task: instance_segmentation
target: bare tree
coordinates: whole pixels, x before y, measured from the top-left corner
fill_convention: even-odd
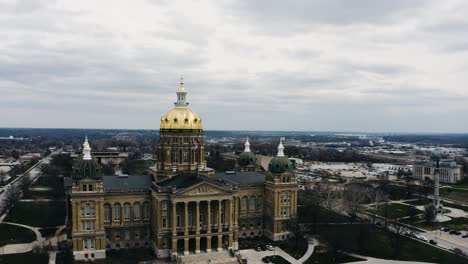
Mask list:
[[[7,188],[4,194],[4,198],[2,204],[2,212],[10,209],[18,202],[21,196],[21,191],[16,185],[12,185],[8,187]]]
[[[365,203],[369,198],[369,194],[373,189],[368,186],[361,183],[353,183],[346,185],[343,194],[343,204],[346,210],[350,216],[355,216],[358,211],[361,207],[361,205]]]
[[[2,170],[0,172],[0,183],[3,183],[6,179],[8,175],[8,173]]]
[[[20,178],[19,182],[19,186],[20,190],[24,193],[28,190],[30,185],[31,185],[32,181],[32,180],[29,173],[27,173]]]

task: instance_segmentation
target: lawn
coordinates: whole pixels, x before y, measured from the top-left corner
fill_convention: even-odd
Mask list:
[[[314,252],[311,257],[304,262],[306,264],[317,264],[328,263],[332,264],[339,263],[347,263],[352,262],[363,261],[363,259],[351,256],[339,251],[333,253],[326,249],[326,247],[319,245],[314,248]]]
[[[23,227],[7,224],[0,224],[0,247],[9,244],[29,243],[36,240],[36,236],[34,232],[29,229]]]
[[[385,217],[386,214],[390,219],[395,219],[407,216],[409,215],[411,206],[405,205],[404,204],[392,203],[393,204],[388,204],[387,209],[385,205],[380,205],[377,209],[369,209],[368,211],[384,217]],[[424,213],[423,212],[423,211],[416,209],[415,209],[416,214]]]
[[[440,193],[441,197],[442,197],[458,201],[467,202],[468,200],[468,190],[452,189],[446,188],[442,188],[444,189],[440,189]]]
[[[442,227],[444,227],[455,230],[466,230],[467,227],[468,229],[468,218],[462,217],[458,218],[452,218],[452,220],[445,222],[441,223],[437,223],[427,224],[424,222],[420,224],[416,225],[419,227],[425,229],[432,230],[439,229]]]
[[[468,211],[468,207],[458,204],[446,202],[442,201],[443,206],[446,207],[450,207],[462,210],[464,211]]]
[[[302,223],[335,223],[348,222],[351,220],[347,217],[342,215],[326,209],[320,207],[312,206],[300,206],[296,209],[298,209],[298,213],[299,221]]]
[[[6,218],[5,221],[23,224],[36,227],[51,227],[63,225],[65,221],[65,201],[36,202],[21,202],[20,200],[10,212]]]
[[[268,256],[263,258],[262,261],[264,260],[270,263],[279,264],[289,264],[291,263],[282,257],[278,255],[273,255],[275,256]]]
[[[375,227],[371,225],[340,225],[336,226],[323,226],[319,231],[320,238],[336,250],[358,253],[358,254],[377,258],[437,263],[458,264],[467,263],[467,259],[406,237],[397,235]]]
[[[411,201],[407,201],[403,203],[416,206],[421,206],[430,204],[434,201],[432,199],[426,198],[419,198],[419,199]]]
[[[40,264],[48,264],[48,260],[49,260],[48,254],[36,254],[31,251],[26,253],[16,254],[0,255],[0,263],[8,263],[8,264],[12,263],[25,264],[29,263]]]
[[[54,236],[56,232],[59,229],[56,227],[49,227],[47,228],[43,228],[39,229],[39,231],[43,237],[47,237],[46,238]]]

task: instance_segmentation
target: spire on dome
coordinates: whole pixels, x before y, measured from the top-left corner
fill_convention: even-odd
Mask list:
[[[91,154],[91,148],[89,144],[87,136],[85,138],[85,142],[83,144],[83,160],[90,160],[92,159]]]
[[[248,136],[244,145],[245,147],[244,152],[252,152],[250,150],[250,146],[249,139]]]
[[[284,154],[284,149],[283,142],[285,138],[283,137],[280,138],[280,143],[278,147],[278,152],[277,157],[282,157],[286,156]]]
[[[176,107],[185,107],[190,103],[186,102],[186,96],[187,92],[185,90],[184,83],[184,79],[182,76],[180,79],[180,83],[177,93],[176,91],[177,97],[177,102],[174,103]]]

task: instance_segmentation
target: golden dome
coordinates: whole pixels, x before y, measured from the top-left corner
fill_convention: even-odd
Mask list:
[[[186,107],[175,107],[165,114],[161,119],[161,123],[160,128],[163,129],[195,129],[202,130],[202,125],[201,118],[194,112],[190,108]]]

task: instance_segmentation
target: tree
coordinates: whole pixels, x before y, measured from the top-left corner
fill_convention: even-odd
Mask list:
[[[414,223],[417,219],[418,210],[417,209],[415,206],[411,206],[408,210],[409,220],[410,218],[411,223]]]
[[[0,183],[4,183],[2,182],[6,181],[6,179],[8,175],[8,173],[6,173],[6,172],[2,170],[1,172],[0,170]]]
[[[12,208],[19,200],[21,196],[21,190],[15,185],[10,185],[6,190],[4,194],[4,198],[2,204],[2,213],[6,210],[8,210]]]
[[[19,182],[19,189],[24,193],[26,193],[30,186],[32,182],[32,180],[29,173],[28,173],[24,175],[20,178]]]
[[[351,217],[356,216],[356,214],[360,208],[360,207],[364,202],[368,201],[369,193],[373,190],[368,185],[361,183],[355,182],[357,183],[351,183],[346,185],[343,194],[343,204],[346,210]]]
[[[436,216],[436,209],[434,205],[429,205],[425,207],[425,219],[426,223],[431,223],[435,220]]]

